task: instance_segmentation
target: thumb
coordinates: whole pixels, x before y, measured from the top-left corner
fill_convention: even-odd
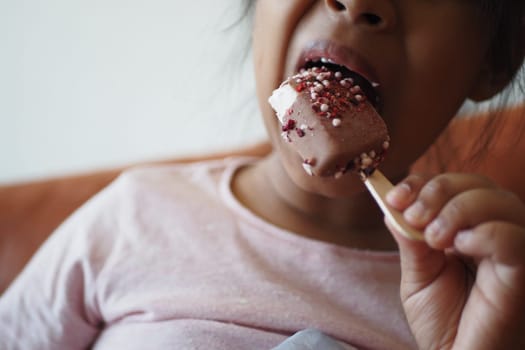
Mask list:
[[[413,240],[405,236],[396,230],[387,217],[385,217],[385,223],[387,227],[392,234],[398,245],[400,255],[401,273],[401,293],[403,300],[411,295],[418,292],[433,282],[439,275],[442,270],[445,263],[445,256],[444,252],[432,249],[425,241]]]

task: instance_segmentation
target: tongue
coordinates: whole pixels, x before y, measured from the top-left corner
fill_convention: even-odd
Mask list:
[[[366,96],[361,86],[345,72],[335,70],[330,66],[331,70],[326,67],[311,67],[288,79],[273,93],[269,100],[281,123],[282,135],[286,142],[297,151],[303,160],[303,168],[310,175],[339,178],[350,170],[370,175],[382,160],[389,145],[389,137],[386,125]]]

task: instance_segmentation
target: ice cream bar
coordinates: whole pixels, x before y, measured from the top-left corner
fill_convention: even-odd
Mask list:
[[[360,86],[350,74],[322,66],[304,69],[298,74],[287,79],[270,97],[269,102],[279,118],[282,130],[282,137],[296,150],[303,160],[303,166],[308,175],[338,178],[351,170],[363,174],[371,174],[382,160],[389,145],[389,137],[386,125]]]

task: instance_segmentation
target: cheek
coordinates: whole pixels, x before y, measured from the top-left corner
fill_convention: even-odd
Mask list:
[[[410,74],[415,79],[419,89],[430,90],[432,95],[441,95],[444,104],[450,103],[455,104],[461,103],[469,94],[478,77],[485,59],[487,47],[487,40],[482,19],[472,14],[473,5],[459,2],[445,5],[433,10],[431,14],[420,16],[410,13],[415,29],[408,27],[408,32],[405,43],[408,65],[411,69]]]
[[[266,119],[271,118],[273,123],[274,114],[267,102],[267,100],[273,90],[278,87],[283,79],[285,65],[289,42],[300,19],[315,0],[258,0],[256,4],[255,18],[253,34],[254,67],[256,80],[257,94],[262,113]]]
[[[407,43],[407,68],[397,80],[406,87],[398,90],[402,92],[395,103],[396,107],[396,120],[392,121],[392,143],[391,156],[386,158],[402,168],[412,163],[430,146],[455,115],[476,84],[481,73],[486,50],[485,43],[479,41],[479,35],[472,29],[461,33],[444,30],[438,35],[418,31],[418,36],[411,37]],[[434,37],[433,41],[429,42],[429,37]],[[394,140],[404,140],[398,143]]]

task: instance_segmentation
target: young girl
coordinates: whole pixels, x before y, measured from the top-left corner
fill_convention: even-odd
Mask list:
[[[515,196],[499,188],[486,179],[472,174],[444,174],[431,178],[419,175],[405,177],[412,162],[434,141],[466,98],[485,100],[497,93],[511,80],[524,59],[524,6],[521,1],[470,0],[257,0],[253,37],[258,99],[274,151],[264,159],[230,159],[180,166],[138,169],[127,172],[68,219],[46,243],[0,300],[0,341],[2,349],[272,349],[525,349],[525,205]],[[337,180],[308,176],[302,168],[300,158],[281,137],[277,119],[266,101],[274,88],[304,65],[303,58],[316,55],[336,61],[380,84],[377,91],[381,99],[381,114],[389,127],[392,146],[381,170],[398,185],[388,194],[389,204],[402,211],[408,223],[424,232],[425,242],[409,241],[387,224],[357,175],[348,174]]]

